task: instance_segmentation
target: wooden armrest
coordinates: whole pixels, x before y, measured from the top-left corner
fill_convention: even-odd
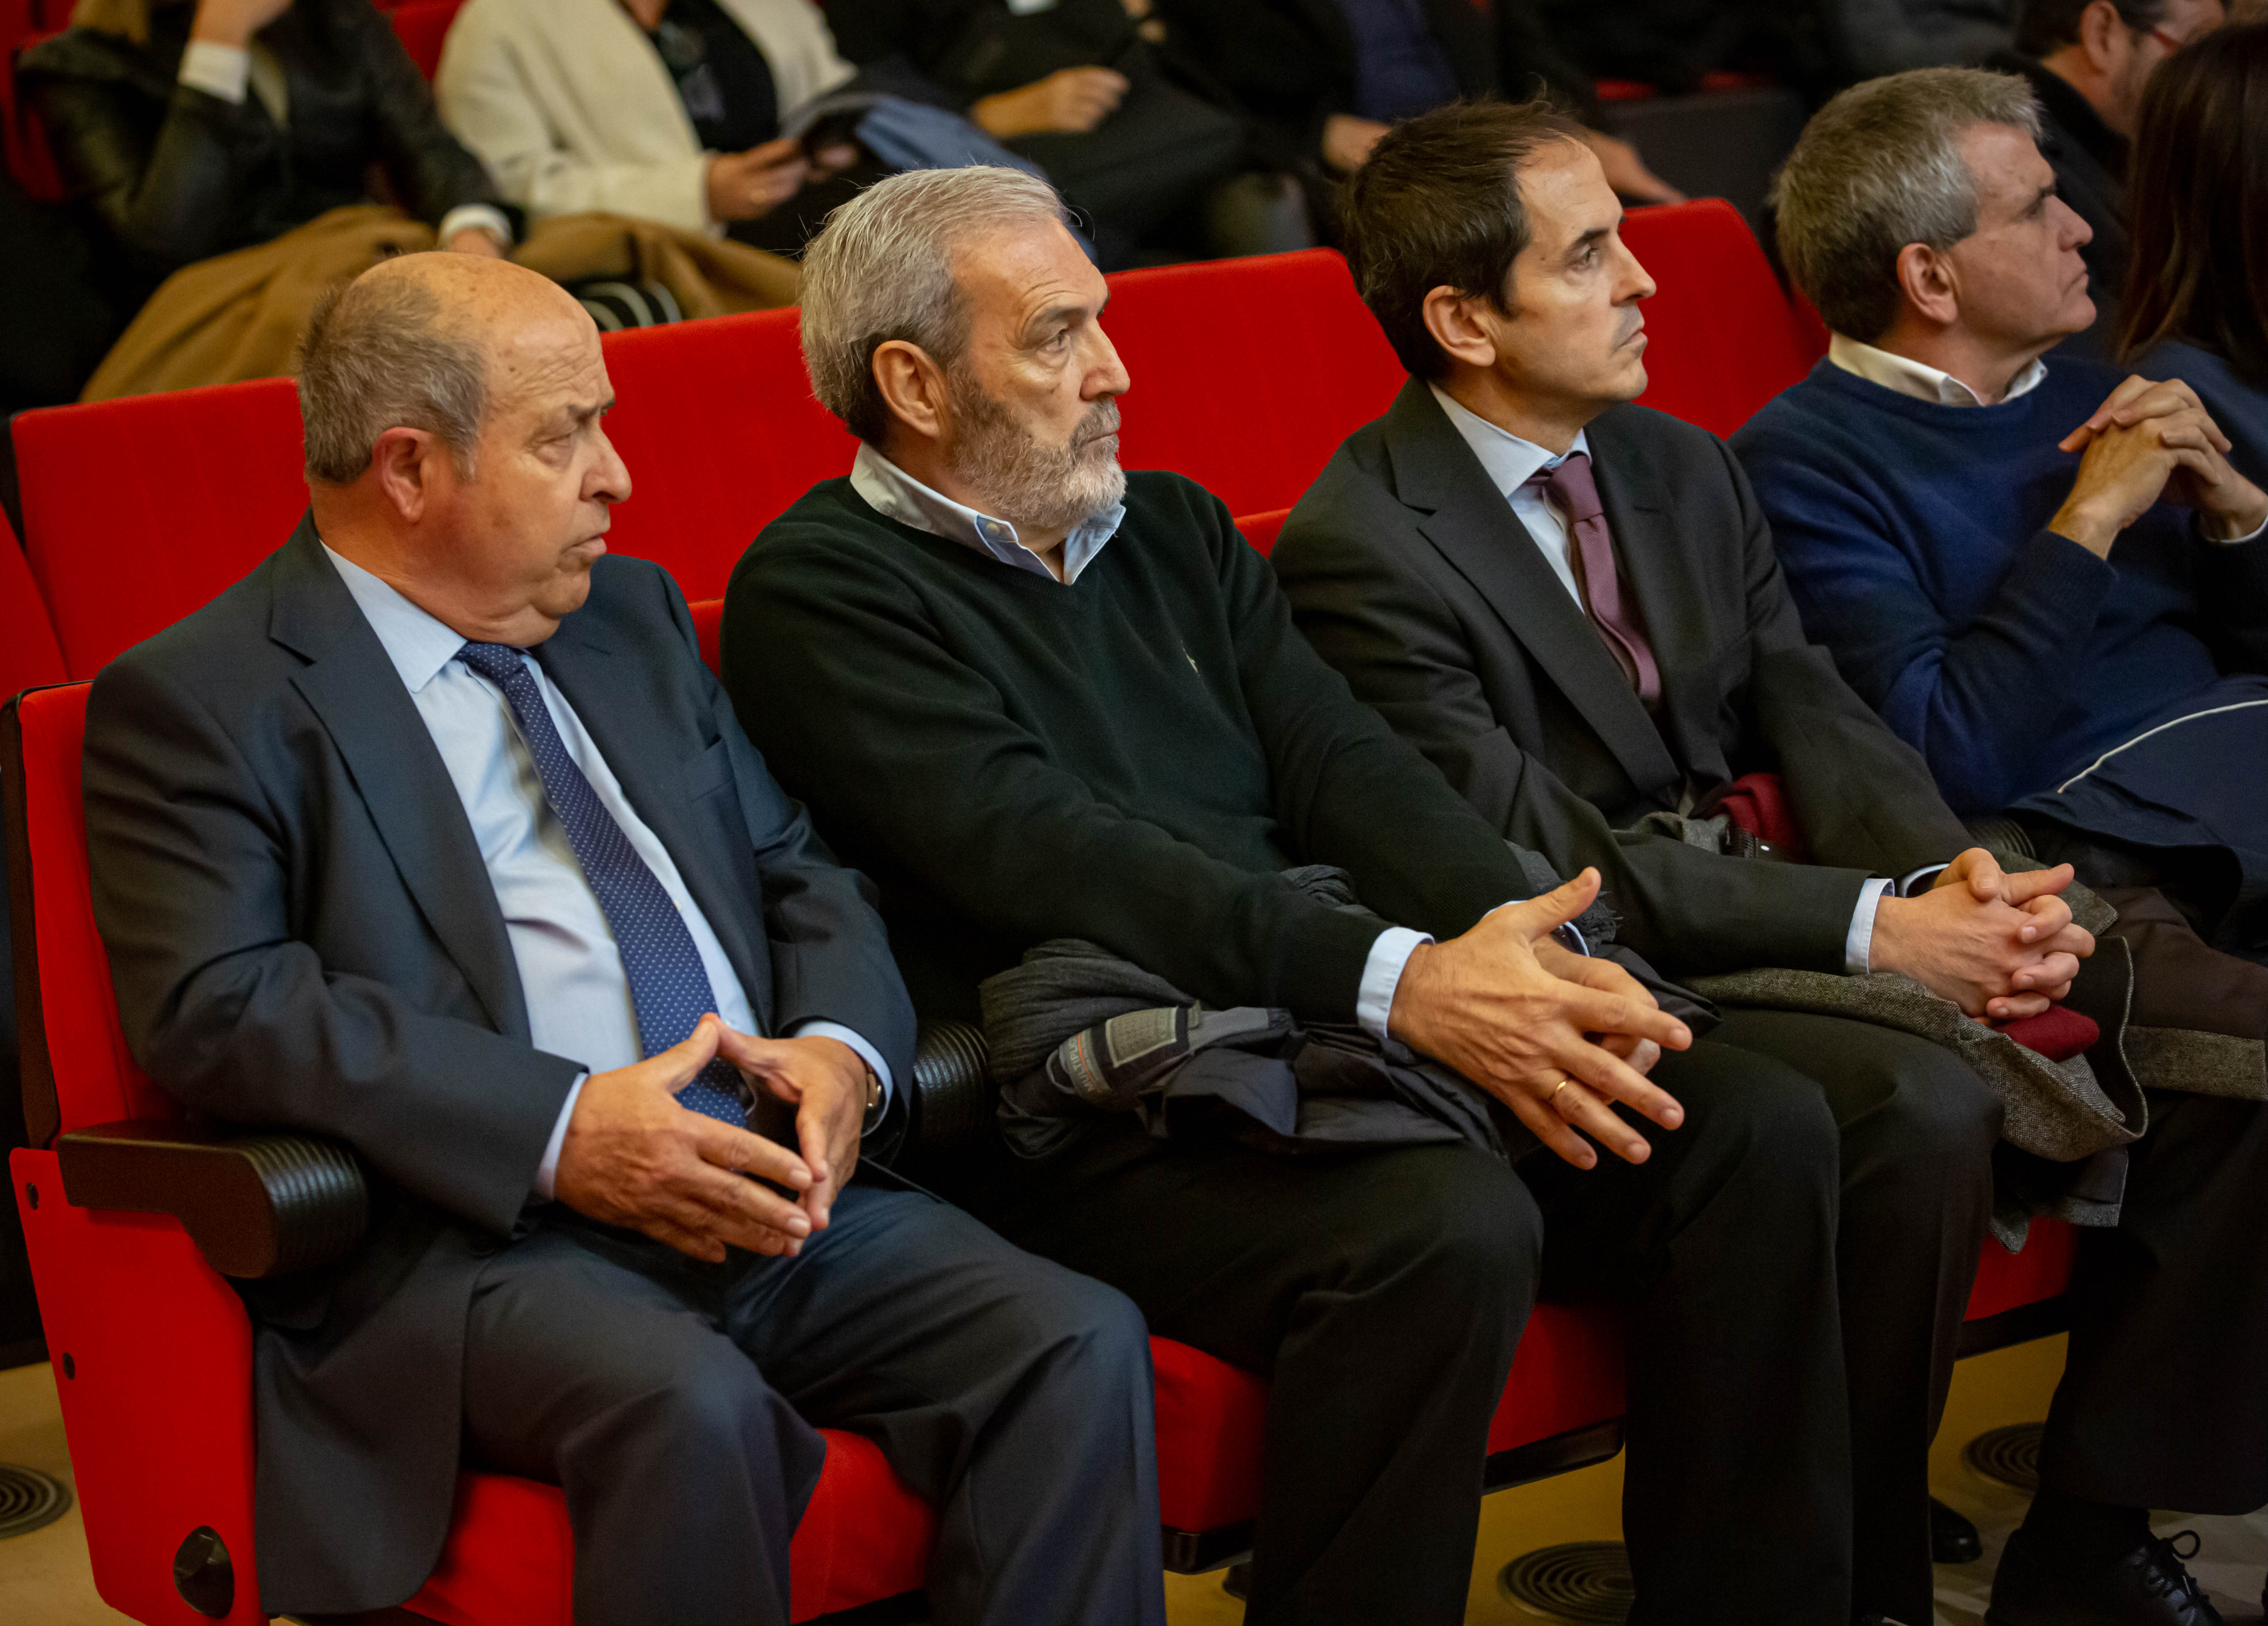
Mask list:
[[[915,1061],[911,1133],[914,1143],[926,1153],[963,1146],[990,1129],[998,1093],[989,1074],[989,1050],[981,1029],[967,1023],[925,1023],[919,1031]]]
[[[284,1275],[334,1262],[358,1245],[368,1225],[368,1191],[354,1153],[340,1143],[292,1132],[261,1133],[166,1120],[130,1120],[62,1134],[55,1143],[66,1198],[75,1207],[169,1214],[180,1219],[210,1264],[224,1277],[255,1278]]]

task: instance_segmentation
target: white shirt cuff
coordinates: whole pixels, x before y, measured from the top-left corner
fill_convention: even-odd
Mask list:
[[[1871,970],[1871,943],[1879,905],[1882,898],[1891,892],[1896,883],[1889,879],[1877,878],[1865,881],[1846,935],[1845,968],[1847,975],[1864,974]]]
[[[2264,520],[2263,524],[2246,535],[2235,537],[2221,538],[2206,534],[2204,539],[2211,545],[2220,546],[2234,546],[2250,542],[2258,539],[2264,533],[2268,533],[2268,520]],[[2200,524],[2200,533],[2204,532]]]
[[[798,1025],[787,1037],[819,1037],[834,1039],[852,1048],[881,1083],[883,1106],[887,1107],[894,1086],[889,1068],[879,1053],[860,1035],[842,1025],[822,1019],[810,1019]]]
[[[580,1092],[590,1075],[585,1072],[578,1077],[566,1097],[547,1144],[536,1173],[534,1185],[536,1196],[546,1202],[554,1199],[556,1169],[569,1122],[578,1101]]]
[[[1391,1007],[1399,982],[1415,947],[1433,942],[1432,936],[1406,928],[1390,927],[1379,935],[1370,950],[1359,987],[1356,1013],[1359,1025],[1373,1039],[1382,1041],[1388,1037]]]
[[[439,245],[445,248],[458,232],[468,229],[482,229],[490,232],[501,246],[508,248],[512,246],[513,239],[509,221],[501,210],[490,204],[472,203],[456,207],[446,214],[438,226],[437,235]]]
[[[247,93],[251,57],[248,49],[209,40],[191,40],[182,55],[177,77],[179,83],[232,104],[242,104]]]

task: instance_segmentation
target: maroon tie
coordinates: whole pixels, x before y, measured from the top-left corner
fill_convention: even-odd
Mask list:
[[[1578,451],[1565,457],[1556,467],[1537,472],[1524,483],[1545,489],[1566,516],[1573,544],[1572,554],[1578,583],[1594,625],[1648,710],[1656,709],[1661,690],[1655,657],[1632,609],[1625,610],[1614,558],[1611,533],[1603,513],[1587,454]]]

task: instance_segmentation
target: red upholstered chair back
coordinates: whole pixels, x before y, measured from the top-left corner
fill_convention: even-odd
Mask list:
[[[1650,340],[1645,360],[1652,381],[1642,402],[1727,437],[1774,396],[1800,380],[1823,351],[1823,343],[1792,308],[1747,223],[1727,202],[1711,200],[1631,210],[1624,227],[1624,240],[1657,283],[1657,293],[1641,306]]]
[[[1289,506],[1237,517],[1234,523],[1246,541],[1264,557],[1270,555],[1290,511]]]
[[[446,33],[463,0],[412,0],[389,11],[389,22],[420,72],[430,81],[437,71]]]
[[[17,702],[23,761],[22,784],[8,791],[24,797],[26,854],[11,854],[11,863],[28,856],[28,872],[15,879],[28,889],[32,908],[31,998],[18,1006],[30,1144],[43,1145],[54,1133],[127,1119],[178,1117],[178,1108],[131,1060],[121,1026],[106,953],[92,912],[81,790],[81,755],[88,687],[83,683],[35,690]],[[19,981],[25,968],[18,938]]]
[[[205,605],[283,542],[307,502],[295,388],[288,379],[268,379],[101,403],[35,410],[13,420],[31,571],[47,603],[69,673],[90,678],[111,658]]]
[[[848,473],[858,443],[811,395],[799,350],[797,313],[791,308],[608,335],[605,356],[617,403],[606,425],[631,475],[632,496],[615,508],[610,548],[663,563],[691,600],[722,595],[733,566],[760,530],[818,482]]]
[[[46,606],[32,577],[26,559],[4,518],[0,518],[0,701],[28,688],[63,682],[67,674]]]
[[[1355,290],[1343,259],[1329,250],[1309,252],[1139,270],[1118,276],[1102,322],[1130,372],[1132,387],[1124,401],[1121,459],[1128,468],[1174,470],[1203,484],[1237,514],[1285,507],[1299,499],[1345,437],[1384,411],[1406,376]]]

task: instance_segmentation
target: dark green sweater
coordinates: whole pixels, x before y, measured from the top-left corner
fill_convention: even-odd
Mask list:
[[[822,483],[764,530],[733,571],[723,619],[724,678],[749,732],[840,854],[879,882],[897,955],[918,1007],[930,1017],[973,1015],[976,983],[1044,939],[1071,935],[1098,942],[1210,1004],[1285,1005],[1307,1020],[1350,1021],[1378,922],[1309,901],[1276,874],[1291,863],[1331,863],[1349,870],[1366,904],[1390,921],[1448,938],[1528,888],[1508,850],[1431,766],[1351,694],[1297,632],[1266,563],[1241,540],[1221,503],[1175,475],[1131,474],[1123,526],[1070,586],[880,517],[841,479]]]

